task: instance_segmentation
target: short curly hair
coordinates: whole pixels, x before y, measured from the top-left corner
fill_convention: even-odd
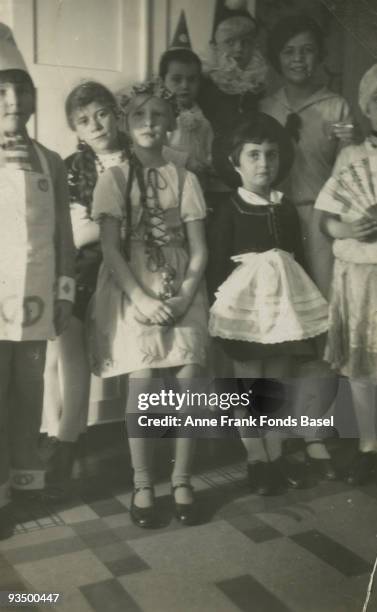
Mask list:
[[[313,37],[317,45],[320,62],[324,59],[325,55],[324,34],[317,22],[313,19],[305,15],[291,15],[283,18],[276,23],[269,34],[267,42],[267,56],[271,64],[278,73],[281,73],[280,54],[287,42],[299,34],[309,32]]]

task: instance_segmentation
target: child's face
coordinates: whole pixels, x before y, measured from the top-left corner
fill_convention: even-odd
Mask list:
[[[167,102],[159,98],[146,95],[138,95],[134,101],[128,115],[128,129],[133,142],[141,148],[150,149],[160,149],[165,143],[167,131],[171,128],[171,114]]]
[[[278,174],[279,168],[279,149],[277,143],[265,141],[259,144],[253,143],[245,143],[240,154],[239,163],[235,170],[240,174],[243,186],[248,190],[264,196],[268,193]]]
[[[377,130],[377,90],[376,90],[369,100],[367,108],[366,115],[369,119],[373,130]]]
[[[113,111],[102,103],[98,102],[92,102],[86,106],[74,111],[72,117],[72,122],[78,137],[92,148],[95,153],[110,151],[116,146],[118,135],[117,120]]]
[[[299,85],[308,83],[314,75],[319,62],[319,52],[317,44],[313,36],[310,32],[304,32],[295,36],[288,41],[283,48],[280,54],[280,60],[281,72],[284,79],[290,83]]]
[[[31,84],[23,75],[22,71],[18,71],[11,75],[0,74],[0,128],[1,132],[18,133],[23,131],[30,117],[34,113],[35,98],[35,94]]]
[[[216,36],[216,41],[215,45],[217,54],[220,57],[224,55],[233,59],[241,70],[245,69],[248,65],[253,55],[255,47],[255,35],[252,33],[248,33],[241,35],[232,34],[232,35],[220,32]]]
[[[169,62],[169,64],[167,73],[164,80],[164,84],[170,91],[176,95],[178,103],[181,108],[188,108],[192,107],[198,95],[200,80],[200,75],[198,67],[195,63],[184,63],[176,61]]]

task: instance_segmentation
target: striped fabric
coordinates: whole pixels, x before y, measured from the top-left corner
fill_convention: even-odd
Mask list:
[[[5,133],[1,146],[4,160],[6,166],[27,171],[31,171],[32,167],[28,142],[25,137],[19,134],[11,134]]]

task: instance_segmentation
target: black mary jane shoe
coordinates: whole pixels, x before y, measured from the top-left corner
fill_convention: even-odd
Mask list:
[[[293,461],[289,461],[285,456],[281,456],[272,463],[276,472],[279,472],[283,481],[282,485],[291,489],[300,489],[305,487],[305,465],[301,462]]]
[[[337,478],[337,473],[334,467],[331,459],[326,458],[322,459],[313,457],[308,454],[307,445],[305,449],[306,461],[307,465],[311,467],[317,476],[322,480],[331,481],[335,481]]]
[[[348,470],[345,479],[348,484],[354,486],[362,485],[372,480],[373,476],[376,471],[377,465],[377,454],[374,452],[361,452],[359,451]]]
[[[251,464],[249,462],[247,465],[247,475],[249,487],[251,492],[262,496],[266,495],[270,495],[271,485],[271,481],[270,464],[267,462],[263,462],[259,461]]]
[[[188,526],[195,524],[197,519],[196,506],[194,501],[190,503],[178,503],[175,498],[175,491],[179,488],[186,488],[193,492],[193,488],[191,485],[183,483],[172,487],[172,493],[174,502],[175,514],[176,519],[183,525]]]
[[[153,491],[153,487],[141,487],[134,490],[132,496],[130,510],[130,515],[133,523],[139,527],[144,528],[150,528],[154,527],[156,523],[155,506],[154,501],[151,506],[145,507],[140,507],[135,504],[135,497],[138,492],[142,490],[148,489]]]
[[[15,524],[13,507],[11,503],[9,503],[0,509],[0,540],[4,540],[10,538],[14,533]]]
[[[285,481],[275,462],[261,462],[259,461],[252,464],[248,464],[247,468],[250,490],[260,496],[271,496],[278,495],[283,491],[286,486]]]

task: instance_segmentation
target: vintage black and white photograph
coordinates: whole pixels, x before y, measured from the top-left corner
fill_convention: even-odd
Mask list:
[[[377,0],[0,0],[0,610],[26,609],[89,612],[377,612]]]

